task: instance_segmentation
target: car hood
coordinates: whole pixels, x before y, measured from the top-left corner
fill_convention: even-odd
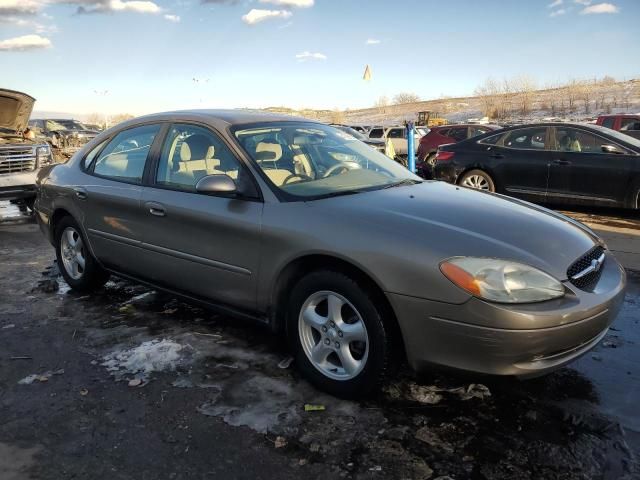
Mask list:
[[[526,263],[549,273],[561,280],[566,280],[568,267],[577,259],[594,247],[599,241],[596,235],[580,223],[540,207],[499,195],[486,193],[449,185],[443,182],[426,182],[416,185],[392,188],[353,195],[337,197],[317,202],[319,208],[334,210],[330,214],[353,221],[366,222],[372,233],[377,229],[383,229],[399,238],[398,244],[388,247],[403,249],[402,242],[420,242],[424,247],[423,251],[436,261],[455,256],[471,256],[501,258]]]
[[[10,90],[0,89],[0,127],[18,132],[22,131],[26,128],[35,103],[35,99],[27,94]]]

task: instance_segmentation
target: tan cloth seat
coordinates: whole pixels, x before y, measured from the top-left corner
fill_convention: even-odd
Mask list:
[[[284,184],[284,182],[288,177],[292,175],[292,172],[284,169],[264,169],[263,171],[267,176],[276,186],[280,186]]]

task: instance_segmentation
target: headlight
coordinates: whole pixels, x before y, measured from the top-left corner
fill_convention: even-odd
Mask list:
[[[564,296],[565,290],[563,286],[558,280],[537,269],[527,265],[505,260],[487,258],[465,257],[455,257],[441,263],[440,268],[443,274],[456,285],[473,295],[486,300],[503,303],[524,303],[539,302]]]
[[[41,166],[50,164],[53,160],[50,148],[49,146],[41,146],[36,148],[36,156],[38,165]]]

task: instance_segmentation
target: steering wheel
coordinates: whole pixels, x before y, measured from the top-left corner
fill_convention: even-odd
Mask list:
[[[324,174],[323,179],[333,175],[338,171],[342,169],[345,170],[353,170],[362,168],[361,165],[355,162],[343,162],[330,167]]]
[[[314,180],[309,176],[304,174],[293,173],[284,179],[283,184],[284,185],[288,184],[291,179],[297,178],[301,179],[297,181],[310,181]]]

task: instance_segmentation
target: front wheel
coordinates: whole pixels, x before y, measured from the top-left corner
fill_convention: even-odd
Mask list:
[[[288,334],[300,371],[317,387],[339,397],[352,398],[364,396],[381,385],[392,363],[392,351],[389,333],[384,323],[382,311],[368,291],[359,286],[357,282],[343,273],[327,270],[321,270],[309,274],[297,283],[290,298],[288,313]]]
[[[479,190],[491,192],[495,192],[495,185],[491,177],[485,172],[481,170],[472,170],[464,174],[458,184],[464,187]]]
[[[69,286],[78,291],[89,292],[103,285],[108,280],[109,275],[97,262],[90,253],[85,239],[78,224],[70,217],[65,217],[58,224],[55,231],[55,240],[57,261],[62,275]]]

